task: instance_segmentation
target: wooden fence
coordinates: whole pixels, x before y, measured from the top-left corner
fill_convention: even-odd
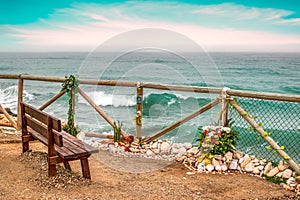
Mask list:
[[[129,81],[107,80],[102,80],[80,79],[80,84],[85,85],[118,86],[116,87],[135,87],[137,91],[136,116],[136,133],[137,137],[142,137],[142,113],[143,91],[145,88],[150,89],[175,91],[201,93],[219,94],[220,95],[216,99],[205,105],[196,111],[154,134],[150,137],[145,139],[144,142],[149,142],[154,140],[171,131],[186,122],[205,112],[211,108],[221,103],[220,125],[225,126],[227,125],[228,111],[228,104],[232,105],[258,133],[262,135],[266,142],[268,142],[290,165],[297,173],[300,173],[299,167],[290,156],[289,156],[273,141],[271,137],[264,135],[264,130],[252,119],[243,114],[245,112],[230,96],[234,96],[270,100],[292,102],[300,103],[300,95],[295,95],[277,94],[271,93],[234,90],[227,88],[216,88],[192,86],[178,85],[173,85],[153,83]],[[34,81],[57,82],[64,82],[66,78],[44,76],[22,75],[0,74],[0,79],[13,79],[18,80],[18,115],[17,123],[6,113],[4,108],[0,105],[0,109],[16,128],[20,130],[21,121],[20,114],[20,104],[23,100],[23,95],[24,81],[29,80]],[[79,86],[78,92],[96,111],[100,115],[105,119],[107,123],[114,127],[113,121]],[[39,109],[43,110],[49,106],[59,98],[64,95],[64,92],[59,92],[40,107]],[[126,133],[122,130],[122,135],[126,137]],[[96,136],[95,132],[88,135]],[[110,137],[99,134],[102,137]]]

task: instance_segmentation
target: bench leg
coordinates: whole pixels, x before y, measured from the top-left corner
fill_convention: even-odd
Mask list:
[[[87,158],[82,158],[81,160],[80,158],[82,171],[83,177],[84,177],[88,179],[91,179],[88,160]]]
[[[22,151],[23,153],[28,151],[29,149],[29,142],[22,142]]]
[[[55,176],[56,174],[56,163],[52,164],[54,163],[50,160],[52,159],[48,157],[48,176],[51,177]]]
[[[64,166],[66,170],[67,169],[71,171],[71,167],[68,161],[64,162]]]

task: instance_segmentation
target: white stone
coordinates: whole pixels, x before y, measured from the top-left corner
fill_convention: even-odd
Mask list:
[[[199,163],[197,166],[198,173],[199,172],[200,172],[204,171],[205,167],[203,163]]]
[[[183,144],[184,146],[187,150],[191,148],[192,148],[192,144],[190,143],[185,143]]]
[[[214,170],[214,166],[212,164],[208,164],[206,167],[207,171],[211,172],[212,171]]]
[[[249,173],[253,172],[254,168],[255,167],[253,162],[248,163],[245,167],[245,171]]]
[[[284,170],[282,174],[282,178],[287,179],[291,178],[291,177],[293,173],[293,171],[289,169],[285,169],[287,170]]]
[[[248,163],[250,163],[251,159],[249,156],[249,155],[246,154],[244,157],[244,159],[242,163],[240,164],[241,168],[245,168]]]
[[[222,165],[221,166],[222,171],[227,171],[228,169],[227,165],[224,164]]]
[[[256,175],[260,174],[260,171],[258,167],[255,167],[252,172],[252,173]]]
[[[214,158],[218,160],[222,160],[222,156],[220,155],[214,155]]]
[[[194,147],[190,148],[187,152],[188,153],[192,153],[190,154],[196,155],[199,151],[198,147]]]
[[[180,144],[176,143],[173,143],[172,145],[172,149],[173,148],[179,149],[181,147]]]
[[[158,147],[158,143],[156,142],[154,142],[151,146],[150,144],[150,148],[155,149],[159,148]]]
[[[178,158],[177,161],[179,162],[183,162],[187,157],[186,156],[182,156]]]
[[[129,150],[134,153],[139,153],[140,151],[140,149],[135,149],[137,148],[130,147]]]
[[[217,171],[216,167],[219,166],[220,166],[219,161],[217,161],[214,157],[212,160],[212,164]]]
[[[278,169],[281,171],[284,171],[289,168],[289,165],[288,164],[283,162],[284,161],[280,161],[278,165]]]
[[[216,167],[215,165],[215,170],[217,171],[221,171],[222,169],[221,165],[217,165]]]
[[[229,169],[232,170],[236,170],[238,167],[238,160],[234,159],[235,160],[232,160],[229,166]]]
[[[261,166],[257,166],[257,167],[261,172],[264,168],[264,166],[260,165]]]
[[[186,153],[186,148],[184,147],[180,147],[178,150],[178,155],[184,155],[182,154]]]
[[[278,167],[276,167],[272,169],[269,171],[269,174],[268,172],[266,176],[270,177],[274,177],[275,175],[279,173],[279,171]]]
[[[161,147],[160,148],[162,156],[164,154],[170,154],[171,149],[171,145],[167,142],[162,142]]]
[[[180,149],[176,148],[172,147],[171,152],[171,154],[178,154],[179,150]]]
[[[231,152],[227,152],[224,156],[227,160],[231,161],[233,158],[233,153]]]
[[[272,163],[270,162],[265,166],[264,171],[264,175],[267,175],[270,171],[272,168]]]
[[[152,151],[156,154],[160,154],[160,149],[152,149]]]
[[[149,149],[146,151],[146,155],[149,156],[154,156],[155,155],[153,151]]]
[[[233,155],[234,159],[240,160],[239,159],[243,157],[243,153],[239,151],[235,151],[237,152],[234,152],[234,157]]]
[[[244,157],[243,157],[239,159],[238,163],[240,164],[244,161]]]
[[[283,172],[279,172],[276,176],[277,177],[282,177]]]

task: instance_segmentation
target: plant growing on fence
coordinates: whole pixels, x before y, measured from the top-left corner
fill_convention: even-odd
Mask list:
[[[62,129],[72,135],[76,136],[79,132],[79,128],[76,126],[75,125],[74,119],[75,111],[74,106],[75,108],[75,98],[72,96],[78,93],[79,80],[73,75],[68,76],[65,76],[65,81],[62,85],[62,91],[65,91],[67,94],[69,98],[68,103],[69,103],[68,116],[68,120],[67,124]]]
[[[114,130],[114,141],[115,143],[119,143],[120,142],[120,138],[122,126],[122,122],[121,124],[118,120],[118,123],[114,122],[114,128],[113,126]]]
[[[203,153],[217,155],[215,154],[222,155],[223,155],[229,151],[233,151],[235,148],[234,144],[235,145],[238,138],[238,132],[228,127],[216,126],[205,126],[198,129],[200,130],[199,134],[199,139],[196,141],[199,141],[199,149],[201,149]],[[232,124],[229,120],[229,125],[231,126]]]

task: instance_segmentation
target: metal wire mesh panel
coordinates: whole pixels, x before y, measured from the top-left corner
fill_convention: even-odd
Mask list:
[[[300,163],[300,103],[285,102],[237,97],[237,101],[244,110],[267,132],[270,136],[295,162]],[[232,128],[236,129],[239,133],[239,139],[237,143],[237,149],[245,153],[269,160],[276,161],[282,160],[278,153],[272,149],[269,145],[247,122],[234,108],[230,107],[229,110],[229,118],[234,121]]]

